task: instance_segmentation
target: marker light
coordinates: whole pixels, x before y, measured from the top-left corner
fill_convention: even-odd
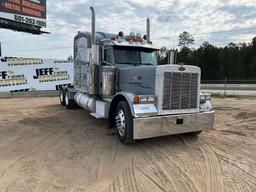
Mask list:
[[[134,97],[134,103],[138,104],[140,99],[139,100],[139,96],[137,95],[135,96]]]
[[[141,34],[139,33],[136,34],[137,39],[141,39]]]
[[[135,33],[133,32],[131,32],[130,35],[131,38],[134,38],[135,37]]]
[[[142,43],[144,41],[143,38],[139,38],[138,41]]]
[[[128,37],[127,36],[126,41],[131,41],[131,39],[132,38]]]
[[[117,38],[116,34],[115,36],[114,34],[111,38],[111,40],[116,40]]]

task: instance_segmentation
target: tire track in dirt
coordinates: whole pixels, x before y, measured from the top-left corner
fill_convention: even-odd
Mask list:
[[[121,184],[123,184],[119,187],[124,187],[124,189],[131,189],[129,188],[136,189],[137,182],[136,184],[135,173],[133,176],[133,170],[134,159],[133,161],[135,155],[129,155],[129,150],[134,150],[134,148],[130,148],[130,146],[123,146],[116,138],[110,137],[101,144],[101,150],[99,150],[99,155],[104,149],[103,156],[100,162],[98,166],[99,166],[97,173],[97,177],[96,181],[85,191],[98,191],[99,188],[103,189],[107,189],[114,185],[115,187],[119,186],[114,182],[117,177],[119,182]]]
[[[175,161],[164,151],[160,148],[156,148],[155,151],[155,152],[160,154],[160,156],[163,156],[163,169],[164,169],[176,166],[174,167],[178,170],[179,170],[180,175],[178,176],[184,178],[182,180],[186,181],[186,185],[187,183],[189,187],[186,191],[202,192],[201,191],[199,187],[191,176],[187,174],[187,172]],[[167,172],[166,170],[166,174],[170,174]]]
[[[138,177],[139,171],[138,166],[137,168],[138,159],[135,155],[130,161],[130,162],[127,166],[118,177],[120,181],[122,181],[120,188],[122,188],[122,191],[128,192],[131,191],[138,192],[145,191],[141,188],[141,184],[143,185],[143,183],[140,183],[140,178]]]
[[[129,165],[129,167],[125,169],[122,173],[122,178],[124,186],[124,188],[125,192],[134,191],[134,192],[138,191],[138,189],[137,191],[134,185],[134,182],[132,182],[136,179],[134,178],[132,178],[131,171],[130,172],[131,167]]]
[[[97,174],[99,178],[104,177],[104,175],[108,174],[113,171],[116,171],[112,169],[115,164],[116,160],[117,162],[118,160],[117,154],[121,152],[120,147],[121,147],[116,139],[112,137],[108,137],[106,141],[107,142],[103,142],[104,147],[103,156],[100,161],[100,166],[99,164],[98,172]]]
[[[200,139],[201,141],[200,143],[199,140],[195,140],[195,138],[189,137],[184,137],[184,143],[188,146],[192,148],[192,144],[195,146],[200,148],[204,156],[205,160],[206,172],[205,171],[206,176],[207,186],[207,192],[224,192],[224,184],[223,182],[224,180],[221,165],[220,167],[219,161],[217,155],[214,150],[211,149],[204,141]]]
[[[234,176],[233,179],[236,181],[237,185],[238,188],[240,192],[253,192],[247,184],[239,177],[238,176]]]
[[[164,178],[161,183],[166,187],[165,190],[166,191],[172,190],[176,191],[180,191],[180,187],[183,188],[183,191],[193,191],[198,192],[196,191],[201,191],[199,187],[197,186],[195,181],[187,174],[185,170],[176,163],[170,156],[170,154],[168,154],[163,151],[161,146],[158,147],[154,146],[149,150],[148,151],[147,146],[145,146],[146,150],[143,151],[147,154],[147,158],[152,159],[152,166],[158,167],[157,168],[157,172],[161,173],[160,174],[160,178]],[[186,182],[186,184],[178,182],[177,183],[177,178],[172,177],[176,174],[175,173],[179,175],[180,180],[182,180]],[[179,184],[179,186],[176,185]],[[165,148],[166,150],[166,145]]]
[[[138,192],[148,191],[152,191],[152,188],[156,189],[153,191],[170,191],[171,187],[168,190],[166,187],[168,183],[166,182],[170,180],[170,178],[168,179],[167,180],[168,174],[166,174],[164,170],[165,168],[160,165],[161,164],[156,164],[153,159],[152,160],[144,150],[142,151],[138,151],[143,154],[141,154],[132,158],[131,162],[128,166],[128,167],[124,169],[120,175],[115,179],[109,185],[105,191],[111,191],[112,188],[115,191],[123,191],[127,192],[131,191]],[[152,174],[153,173],[157,174],[157,178]],[[121,181],[119,183],[115,182],[117,181]]]
[[[14,175],[15,171],[21,169],[22,165],[22,161],[28,156],[34,157],[33,156],[33,154],[42,153],[44,152],[55,143],[60,141],[61,137],[65,135],[67,131],[65,131],[65,128],[69,127],[69,124],[65,124],[63,127],[53,131],[27,150],[10,165],[5,169],[0,177],[0,186],[3,186],[1,187],[6,188],[8,184],[8,179]],[[45,145],[43,144],[48,143]]]
[[[249,165],[254,166],[255,168],[256,164],[255,161],[252,160],[248,158],[245,160],[248,161],[248,164],[244,164],[244,162],[239,161],[238,163],[237,160],[242,159],[245,157],[237,153],[235,153],[230,150],[228,150],[228,154],[224,149],[217,145],[212,143],[207,143],[204,139],[200,138],[200,139],[212,149],[218,157],[222,161],[230,166],[234,166],[233,167],[246,175],[246,177],[245,177],[247,182],[250,182],[250,184],[256,186],[256,176],[251,174],[249,171]],[[240,165],[248,167],[247,168],[247,170],[246,170]],[[227,157],[232,157],[232,159],[231,159]]]
[[[230,150],[228,151],[228,155],[226,152],[224,147],[223,149],[223,147],[213,143],[210,141],[206,141],[201,138],[201,140],[202,140],[210,146],[212,147],[210,148],[213,148],[216,153],[221,156],[224,157],[227,155],[229,156],[236,157],[236,159],[242,159],[245,158],[241,155],[237,153],[235,153]],[[256,166],[256,162],[254,160],[248,158],[245,160],[249,161],[249,163],[255,166]]]
[[[143,157],[144,159],[147,163],[147,167],[149,167],[151,168],[153,173],[155,173],[155,175],[151,174],[146,176],[152,180],[150,181],[154,181],[154,182],[160,189],[160,185],[162,187],[161,189],[165,191],[167,191],[172,190],[177,191],[177,189],[173,179],[172,178],[166,171],[162,164],[160,162],[153,153],[147,151],[147,149],[148,149],[152,150],[152,146],[146,145],[144,145],[143,148],[141,148],[142,153],[144,153]]]

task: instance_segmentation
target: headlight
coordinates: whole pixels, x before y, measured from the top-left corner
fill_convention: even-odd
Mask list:
[[[155,103],[156,99],[156,97],[154,96],[134,96],[134,103],[138,104],[142,104]]]
[[[148,102],[148,98],[145,96],[141,96],[139,100],[139,103],[144,103]]]
[[[211,99],[211,94],[205,93],[201,93],[200,96],[200,103],[204,103],[204,102],[212,100]]]
[[[148,98],[148,102],[153,103],[155,103],[155,97],[153,96],[149,96]]]
[[[212,105],[210,101],[208,100],[202,103],[200,103],[200,111],[207,112],[207,111],[211,111],[212,109]]]

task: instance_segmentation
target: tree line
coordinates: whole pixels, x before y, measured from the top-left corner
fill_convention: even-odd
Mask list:
[[[213,45],[208,42],[204,42],[199,48],[195,49],[190,48],[191,45],[194,44],[194,38],[187,32],[183,32],[179,37],[179,43],[180,49],[177,53],[177,63],[189,64],[190,65],[195,65],[201,68],[202,72],[202,80],[222,80],[226,78],[230,80],[256,80],[256,37],[254,37],[251,43],[230,43],[224,47],[218,47]],[[167,59],[162,52],[162,56],[160,56],[160,63],[166,63]]]

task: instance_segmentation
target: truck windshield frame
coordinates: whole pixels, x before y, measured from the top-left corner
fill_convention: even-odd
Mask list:
[[[122,64],[141,65],[153,65],[151,66],[157,65],[157,50],[155,49],[145,48],[141,47],[137,47],[119,46],[115,46],[114,49],[115,64]]]

